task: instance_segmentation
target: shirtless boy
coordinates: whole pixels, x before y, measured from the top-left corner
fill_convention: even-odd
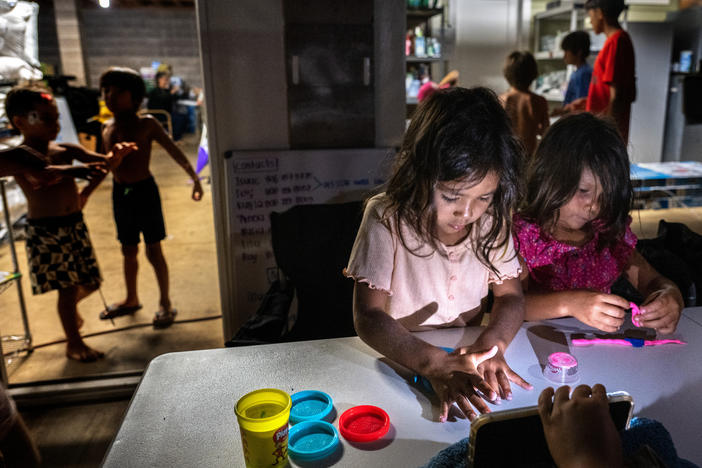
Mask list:
[[[103,141],[107,148],[125,138],[136,143],[138,150],[124,158],[122,164],[114,171],[113,206],[118,238],[122,246],[127,297],[122,301],[112,305],[100,314],[100,319],[110,319],[121,315],[132,314],[141,308],[137,293],[138,245],[142,233],[146,247],[146,255],[156,274],[160,295],[160,306],[153,319],[153,328],[166,328],[174,322],[176,311],[172,306],[169,294],[168,268],[162,251],[161,242],[166,236],[159,191],[149,168],[153,141],[159,143],[190,177],[193,183],[192,198],[196,201],[201,200],[203,192],[199,179],[185,155],[164,130],[157,120],[149,115],[141,115],[137,113],[145,94],[145,85],[142,78],[136,71],[125,68],[111,68],[100,77],[100,86],[106,105],[115,116],[104,125],[103,132]]]
[[[54,143],[59,130],[58,111],[55,101],[49,92],[40,87],[14,87],[7,95],[5,106],[8,118],[13,126],[23,134],[23,144],[42,164],[67,168],[75,159],[93,166],[89,185],[79,192],[70,170],[63,176],[55,169],[48,169],[48,182],[46,174],[36,177],[36,166],[30,171],[15,170],[13,175],[26,196],[28,204],[28,218],[26,247],[33,294],[40,294],[52,290],[58,290],[58,311],[67,340],[66,356],[84,362],[93,361],[103,356],[101,352],[87,346],[80,336],[79,329],[83,322],[77,311],[77,303],[98,288],[101,280],[98,266],[81,210],[88,196],[105,176],[108,167],[113,168],[118,165],[122,157],[136,148],[133,144],[117,144],[111,153],[106,156],[88,151],[78,145]]]
[[[526,51],[514,51],[506,57],[503,73],[510,86],[509,91],[499,96],[502,104],[510,118],[515,132],[520,138],[525,147],[527,158],[533,154],[537,145],[537,138],[543,135],[549,125],[548,104],[545,98],[534,93],[529,90],[530,85],[538,75],[537,64],[532,54]]]

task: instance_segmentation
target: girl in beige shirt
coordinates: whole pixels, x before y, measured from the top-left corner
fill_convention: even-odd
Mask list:
[[[511,213],[518,194],[518,173],[523,150],[511,130],[508,118],[494,93],[486,88],[439,90],[420,104],[409,126],[385,192],[369,199],[345,274],[356,281],[354,296],[354,323],[359,336],[380,353],[427,378],[441,401],[440,420],[445,421],[454,402],[469,419],[490,410],[480,393],[491,403],[512,397],[510,381],[526,389],[532,387],[507,366],[503,354],[522,323],[524,315],[524,299],[519,281],[520,267],[510,235]],[[489,323],[473,345],[449,353],[414,336],[411,332],[441,327],[480,325],[489,287],[493,290],[494,302]]]

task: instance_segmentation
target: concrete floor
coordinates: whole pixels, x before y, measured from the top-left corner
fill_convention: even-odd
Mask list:
[[[177,323],[165,330],[153,330],[150,323],[158,307],[158,291],[153,271],[141,248],[138,282],[140,300],[144,307],[132,316],[116,318],[114,325],[97,317],[104,307],[99,294],[95,293],[79,303],[79,312],[86,321],[81,331],[84,336],[142,324],[146,326],[85,338],[88,345],[105,352],[106,357],[94,363],[79,363],[65,358],[65,343],[44,345],[62,340],[64,336],[56,309],[57,292],[50,292],[36,296],[32,295],[28,277],[22,279],[24,294],[35,351],[27,356],[25,352],[6,360],[9,379],[12,384],[118,371],[142,370],[151,359],[165,352],[222,347],[224,340],[220,318],[189,323]],[[152,170],[160,189],[168,237],[163,243],[164,254],[169,266],[172,302],[178,311],[178,321],[221,316],[214,238],[212,202],[209,184],[202,184],[206,194],[201,202],[193,202],[190,197],[192,186],[187,175],[158,145],[153,145]],[[112,216],[111,199],[111,181],[109,177],[93,194],[86,207],[84,213],[103,277],[102,291],[108,304],[122,299],[125,291],[122,273],[122,258]],[[17,292],[14,286],[0,295],[0,332],[4,335],[23,334]],[[198,140],[191,134],[178,143],[194,165]],[[0,270],[12,270],[9,246],[3,245],[0,249]],[[16,242],[21,272],[27,271],[24,242]],[[9,342],[3,344],[5,353],[14,349]],[[210,168],[205,168],[201,175],[207,175]]]

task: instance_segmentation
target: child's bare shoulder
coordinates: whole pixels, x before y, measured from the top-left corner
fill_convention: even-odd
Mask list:
[[[143,114],[139,114],[139,121],[141,125],[153,125],[155,124],[160,125],[160,124],[156,118],[152,115],[147,113]]]
[[[156,133],[163,128],[160,123],[153,115],[149,114],[141,114],[139,117],[139,127],[144,131],[152,138],[156,138]]]
[[[49,143],[47,156],[52,164],[63,163],[70,163],[76,154],[84,151],[82,147],[78,145],[70,143],[60,143],[53,141]]]

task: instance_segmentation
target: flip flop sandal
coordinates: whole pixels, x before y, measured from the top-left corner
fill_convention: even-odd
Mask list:
[[[174,323],[177,312],[176,308],[169,311],[160,310],[156,312],[153,321],[153,329],[162,329],[170,327]]]
[[[126,315],[130,315],[142,308],[141,304],[134,306],[118,306],[114,304],[108,307],[107,309],[100,312],[99,317],[102,320],[111,320],[114,318]]]

